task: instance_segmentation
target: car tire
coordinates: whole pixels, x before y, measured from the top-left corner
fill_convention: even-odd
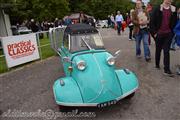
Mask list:
[[[75,108],[74,107],[70,107],[59,105],[59,111],[62,112],[72,112]]]
[[[135,92],[134,92],[129,95],[124,98],[126,99],[131,99],[133,96],[134,98]]]

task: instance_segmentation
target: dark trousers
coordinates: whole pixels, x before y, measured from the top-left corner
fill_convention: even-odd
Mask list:
[[[129,26],[129,39],[132,39],[133,30],[133,26]]]
[[[172,39],[173,34],[172,33],[168,33],[168,34],[161,35],[157,35],[156,39],[155,43],[156,41],[156,47],[155,56],[156,66],[159,66],[160,62],[161,52],[163,49],[164,57],[164,61],[163,59],[164,65],[164,70],[166,71],[170,70],[170,54],[169,52]]]
[[[121,33],[121,29],[122,25],[121,21],[118,21],[117,24],[117,31],[119,35]]]

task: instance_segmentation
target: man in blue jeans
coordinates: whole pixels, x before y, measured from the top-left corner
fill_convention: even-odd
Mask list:
[[[144,51],[144,56],[146,61],[149,62],[151,60],[150,56],[150,52],[148,40],[149,37],[148,30],[149,16],[147,11],[142,8],[142,4],[141,0],[137,0],[136,5],[135,11],[132,14],[132,20],[134,25],[134,29],[133,31],[135,36],[136,42],[136,55],[139,59],[141,56],[141,41],[143,41]]]

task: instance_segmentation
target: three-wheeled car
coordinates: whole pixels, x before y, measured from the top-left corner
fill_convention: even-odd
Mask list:
[[[61,58],[64,70],[66,76],[58,79],[54,82],[53,89],[54,96],[55,100],[58,105],[67,107],[74,106],[88,106],[101,107],[108,106],[115,103],[120,100],[126,97],[132,97],[137,89],[138,87],[138,81],[137,77],[134,72],[127,69],[116,69],[115,64],[119,51],[118,51],[113,55],[108,52],[104,47],[103,41],[101,36],[97,29],[89,25],[85,24],[79,24],[73,24],[66,27],[63,33],[63,38],[61,46],[58,47],[57,51]],[[51,39],[54,39],[56,34],[51,32]]]

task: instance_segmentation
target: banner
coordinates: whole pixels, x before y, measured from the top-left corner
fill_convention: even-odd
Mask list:
[[[7,37],[3,37],[1,41],[2,41],[2,44],[4,52],[5,55],[8,68],[10,68],[21,64],[35,60],[40,58],[39,55],[38,46],[37,48],[36,34],[28,34],[24,35],[12,36]]]

